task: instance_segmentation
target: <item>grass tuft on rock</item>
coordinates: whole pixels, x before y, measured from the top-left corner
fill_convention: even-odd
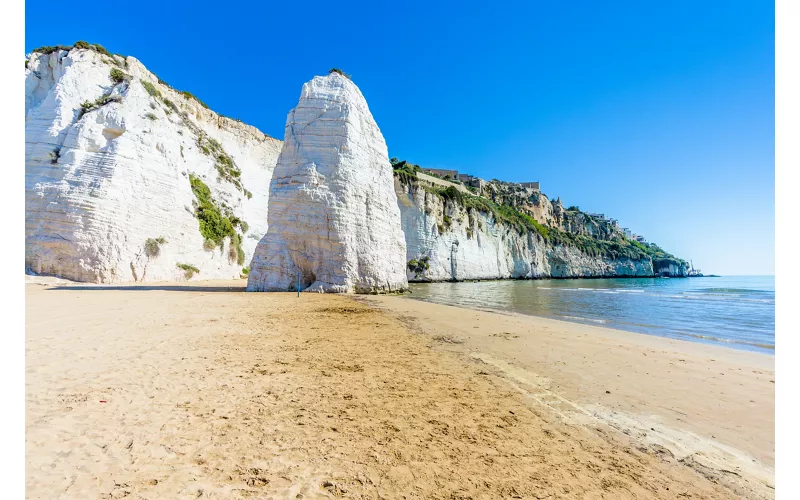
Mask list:
[[[197,138],[197,144],[199,149],[205,154],[215,159],[215,166],[220,178],[234,185],[250,199],[252,197],[252,193],[245,189],[241,180],[241,171],[235,163],[232,157],[227,154],[219,141],[204,134],[199,134]]]
[[[92,50],[102,55],[111,56],[111,53],[101,45],[97,44],[93,44],[83,41],[78,41],[72,46],[57,45],[53,46],[44,46],[33,49],[32,52],[44,54],[50,54],[61,50],[69,51],[73,49],[79,49]]]
[[[160,245],[168,243],[164,237],[159,237],[157,238],[148,238],[145,242],[145,253],[148,257],[153,258],[160,256]]]
[[[159,98],[161,97],[161,93],[155,86],[155,85],[148,81],[142,80],[139,81],[148,93],[150,95],[154,97]]]
[[[184,277],[188,280],[192,278],[195,274],[199,274],[200,270],[196,267],[190,264],[182,263],[176,263],[176,267],[184,271]]]
[[[121,102],[123,98],[119,95],[103,95],[92,102],[88,101],[84,101],[81,105],[81,109],[84,114],[94,109],[96,109],[105,105],[112,102]]]
[[[335,73],[340,75],[348,79],[351,79],[351,75],[349,74],[344,73],[344,71],[338,68],[332,68],[329,70],[329,74],[331,74]]]

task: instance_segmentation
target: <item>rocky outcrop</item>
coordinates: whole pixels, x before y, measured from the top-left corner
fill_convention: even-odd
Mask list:
[[[534,231],[519,231],[509,224],[495,220],[492,215],[451,202],[428,191],[418,184],[401,182],[398,178],[395,185],[407,245],[408,277],[409,281],[470,280],[475,279],[603,277],[653,276],[654,272],[651,259],[612,258],[589,255],[572,246],[551,244]]]
[[[288,116],[283,147],[270,186],[269,229],[257,247],[251,265],[247,290],[252,291],[284,291],[296,289],[299,274],[299,288],[306,291],[375,293],[400,291],[406,288],[406,246],[400,224],[400,215],[394,190],[393,174],[384,140],[359,89],[348,78],[336,73],[316,78],[304,85],[298,105]]]
[[[661,276],[678,277],[686,277],[689,273],[689,268],[684,263],[666,262],[662,262],[655,260],[653,266],[656,274]]]
[[[358,87],[339,73],[316,78],[304,85],[299,104],[288,116],[285,143],[268,137],[255,128],[214,113],[192,95],[170,88],[133,57],[122,58],[81,42],[74,48],[53,48],[30,55],[25,68],[26,150],[26,272],[83,281],[104,282],[238,278],[252,260],[248,290],[295,290],[299,272],[301,290],[342,292],[384,292],[406,289],[407,280],[459,280],[510,278],[687,275],[686,263],[650,244],[646,249],[650,258],[634,258],[636,251],[617,253],[615,242],[626,240],[617,222],[562,206],[536,189],[495,180],[467,187],[420,175],[408,164],[395,182],[383,138]],[[468,208],[433,193],[437,190],[452,189],[461,197],[474,193],[498,206],[514,208],[516,220],[496,219],[492,213]],[[519,213],[539,223],[543,230],[520,218]]]
[[[482,185],[479,194],[498,204],[510,206],[529,215],[542,224],[559,229],[572,234],[586,236],[605,241],[609,241],[623,237],[623,231],[617,222],[596,217],[571,207],[566,210],[559,199],[551,200],[543,193],[536,189],[527,188],[519,184],[505,182],[494,180]]]
[[[30,54],[25,70],[26,152],[26,270],[80,281],[101,282],[171,280],[196,276],[203,279],[238,277],[267,229],[268,186],[282,144],[252,127],[218,115],[187,94],[178,92],[161,82],[133,57],[122,58],[85,47]],[[209,191],[202,203],[198,196],[204,185]],[[218,226],[203,224],[217,215]]]

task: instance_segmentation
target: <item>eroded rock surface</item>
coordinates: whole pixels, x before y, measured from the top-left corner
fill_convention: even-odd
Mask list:
[[[298,105],[288,115],[284,143],[270,186],[269,230],[256,248],[248,281],[249,291],[279,291],[296,290],[299,275],[300,289],[305,291],[374,293],[399,291],[407,288],[406,269],[406,245],[400,222],[400,214],[394,189],[393,173],[384,139],[359,89],[346,77],[334,73],[323,77],[316,77],[304,85]]]
[[[267,189],[282,144],[252,127],[218,115],[197,101],[163,84],[135,58],[105,55],[93,50],[76,48],[49,53],[32,53],[26,65],[26,271],[82,281],[102,282],[173,280],[195,276],[200,279],[237,278],[249,261],[257,243],[266,231]],[[201,233],[196,211],[197,197],[189,184],[192,175],[208,186],[212,200],[227,218],[237,224],[217,245],[209,244]],[[115,82],[112,69],[124,77]]]
[[[611,258],[587,254],[574,247],[551,244],[534,232],[519,232],[513,227],[477,210],[468,210],[456,203],[449,202],[427,191],[418,184],[406,184],[397,180],[395,186],[401,213],[402,226],[407,241],[408,279],[412,281],[456,281],[478,279],[606,277],[652,276],[654,272],[651,259]]]

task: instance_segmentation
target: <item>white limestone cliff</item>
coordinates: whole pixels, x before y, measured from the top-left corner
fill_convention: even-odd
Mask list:
[[[337,74],[316,78],[304,86],[299,104],[287,119],[285,145],[252,127],[214,113],[188,94],[169,88],[133,57],[112,56],[90,47],[31,54],[26,64],[26,272],[83,281],[104,282],[237,278],[253,259],[248,290],[295,290],[299,269],[302,290],[379,292],[403,290],[409,280],[455,280],[548,277],[686,275],[686,266],[678,259],[612,259],[583,253],[575,247],[550,244],[533,232],[521,233],[487,214],[447,202],[416,185],[394,181],[383,138],[360,91],[349,79]],[[548,199],[542,192],[533,195],[518,185],[493,181],[482,186],[480,193],[485,199],[517,208],[546,226],[605,241],[620,237],[620,228]],[[209,241],[200,230],[205,218],[197,187],[208,186],[210,202],[224,215],[222,241]]]
[[[218,115],[193,99],[163,84],[135,58],[106,55],[90,49],[75,48],[47,53],[32,53],[26,65],[25,125],[26,155],[26,271],[91,282],[145,281],[185,279],[193,274],[199,279],[238,278],[267,228],[268,185],[282,144],[252,127]],[[192,174],[208,186],[215,203],[228,206],[227,215],[247,222],[236,228],[237,236],[225,237],[222,248],[204,243],[194,205],[198,202],[189,183]],[[227,181],[219,172],[220,155],[230,159]],[[126,77],[117,83],[109,75],[114,68]],[[99,102],[84,113],[81,104]],[[235,250],[239,234],[244,255]],[[198,269],[199,273],[178,268]]]
[[[256,248],[248,280],[248,291],[284,291],[297,289],[298,273],[301,291],[374,293],[406,290],[406,245],[400,225],[400,215],[394,190],[393,172],[388,156],[386,144],[361,92],[349,79],[334,72],[327,76],[315,78],[304,85],[298,105],[288,114],[284,143],[270,186],[270,203],[268,215],[268,231]]]
[[[549,244],[535,232],[521,233],[506,223],[495,221],[491,215],[475,210],[468,210],[456,203],[447,203],[442,198],[427,191],[418,184],[403,183],[396,179],[395,185],[404,233],[406,237],[409,281],[430,281],[529,278],[610,277],[653,276],[653,265],[649,258],[637,260],[621,258],[617,259],[587,255],[574,247]]]

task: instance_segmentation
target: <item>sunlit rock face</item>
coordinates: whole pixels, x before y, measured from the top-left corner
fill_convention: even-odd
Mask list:
[[[197,101],[164,85],[135,58],[105,55],[87,48],[31,54],[25,70],[26,272],[53,275],[80,281],[103,282],[238,278],[253,255],[257,242],[267,231],[268,186],[282,144],[252,127],[218,115]],[[237,228],[241,241],[238,246],[227,237],[222,247],[205,245],[195,210],[197,199],[190,186],[189,176],[195,176],[207,185],[214,200],[232,216],[247,223]],[[240,171],[237,184],[221,177],[218,167],[221,150]],[[117,82],[110,75],[115,68],[126,76]],[[99,100],[108,102],[86,109],[81,105]],[[147,240],[162,241],[157,248],[147,246]],[[200,272],[188,273],[178,265],[190,266]],[[213,139],[220,149],[208,150]]]
[[[550,244],[535,232],[520,233],[512,226],[495,220],[491,215],[474,210],[468,210],[456,203],[448,202],[424,189],[421,185],[403,183],[396,179],[395,187],[401,214],[402,226],[407,242],[408,276],[409,281],[454,281],[482,279],[608,277],[653,276],[653,265],[649,258],[636,260],[623,258],[614,259],[586,254],[573,247]]]
[[[347,77],[333,73],[323,77],[316,77],[304,85],[298,105],[288,115],[283,146],[270,186],[268,220],[269,230],[257,247],[251,265],[248,286],[249,291],[285,291],[299,288],[304,291],[373,293],[394,292],[406,289],[406,247],[386,144],[361,92]]]

